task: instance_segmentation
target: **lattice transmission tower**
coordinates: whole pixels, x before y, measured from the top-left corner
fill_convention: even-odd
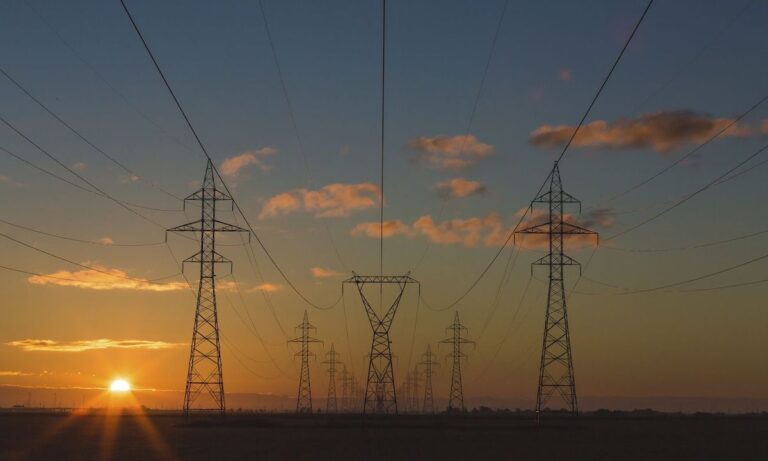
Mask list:
[[[328,365],[328,372],[329,378],[326,405],[326,413],[339,413],[339,406],[337,401],[336,386],[336,381],[337,365],[342,363],[336,359],[340,354],[336,352],[333,344],[331,344],[330,351],[326,354],[327,360],[321,363]],[[343,400],[346,396],[346,382],[341,385],[343,389],[342,405],[343,407]],[[342,379],[344,379],[346,374],[346,370],[344,367],[343,372]]]
[[[168,232],[193,232],[200,233],[200,249],[196,254],[185,259],[182,263],[182,269],[189,263],[199,264],[199,281],[194,324],[188,366],[183,407],[184,414],[188,416],[192,412],[217,412],[222,414],[226,411],[216,296],[216,273],[215,269],[217,264],[229,264],[231,270],[232,262],[216,251],[216,234],[222,232],[249,232],[246,229],[220,221],[217,217],[217,202],[233,200],[228,194],[216,187],[213,165],[209,159],[206,167],[202,187],[197,191],[185,198],[184,205],[189,201],[199,202],[201,210],[201,219],[169,229]]]
[[[439,362],[435,360],[435,355],[431,350],[431,346],[428,344],[426,351],[422,356],[422,359],[417,366],[423,366],[425,375],[424,394],[422,409],[423,413],[428,413],[435,414],[435,409],[433,391],[432,379],[434,372],[434,367],[439,366]]]
[[[416,365],[411,373],[410,400],[409,405],[411,412],[416,413],[420,413],[419,396],[420,379],[420,375],[418,365]]]
[[[300,345],[300,351],[294,355],[301,358],[301,368],[299,378],[299,384],[297,398],[296,413],[313,413],[310,372],[309,363],[309,358],[316,355],[310,350],[311,344],[323,342],[309,335],[311,331],[316,331],[316,327],[309,323],[307,312],[305,310],[302,322],[294,328],[300,331],[300,335],[296,338],[289,340],[288,343],[296,343]]]
[[[363,413],[392,414],[397,414],[397,401],[391,348],[390,331],[394,319],[406,287],[410,284],[420,283],[408,275],[402,276],[361,276],[353,273],[353,277],[346,280],[342,284],[354,284],[358,291],[373,332],[372,343],[369,357],[368,372],[364,396]],[[374,309],[365,293],[365,287],[371,285],[379,286],[380,310]],[[395,287],[397,291],[394,301],[385,309],[383,294],[384,286]]]
[[[449,398],[448,411],[465,411],[461,366],[461,360],[467,357],[462,351],[462,347],[467,344],[474,344],[474,342],[466,338],[468,330],[460,321],[458,312],[455,312],[454,322],[445,329],[449,332],[450,337],[440,341],[440,344],[451,344],[452,350],[447,357],[452,358],[452,375]]]
[[[541,234],[548,235],[549,253],[532,264],[549,266],[549,284],[535,411],[537,420],[551,397],[556,394],[560,396],[568,411],[578,415],[578,406],[568,320],[564,279],[564,266],[581,266],[578,262],[564,253],[565,236],[597,236],[597,233],[566,220],[565,205],[577,204],[581,205],[580,201],[563,190],[558,164],[556,161],[548,177],[548,189],[538,195],[532,203],[542,203],[548,206],[547,222],[532,225],[516,232],[522,234]]]

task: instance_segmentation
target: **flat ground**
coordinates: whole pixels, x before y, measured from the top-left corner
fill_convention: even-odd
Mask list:
[[[223,420],[193,420],[190,424],[177,415],[92,415],[0,414],[0,459],[5,460],[260,460],[480,460],[546,459],[583,460],[703,460],[768,459],[768,417],[684,416],[620,417],[584,416],[577,420],[550,418],[537,427],[529,418],[506,416],[427,417],[402,416],[397,419],[368,419],[364,422],[358,417],[229,416]]]

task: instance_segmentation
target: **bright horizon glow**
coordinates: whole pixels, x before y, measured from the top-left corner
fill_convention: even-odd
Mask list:
[[[130,391],[131,387],[129,382],[123,379],[116,379],[111,383],[109,388],[110,392],[126,392]]]

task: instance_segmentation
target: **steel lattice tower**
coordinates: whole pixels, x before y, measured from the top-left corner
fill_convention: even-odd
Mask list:
[[[373,334],[363,408],[363,413],[397,414],[397,401],[391,347],[391,342],[389,334],[394,318],[405,290],[408,284],[417,284],[419,283],[408,275],[402,276],[361,276],[356,274],[342,283],[353,283],[358,290],[372,329]],[[397,295],[386,311],[382,315],[373,308],[367,298],[364,290],[366,285],[377,285],[382,291],[384,285],[391,285],[398,288]]]
[[[433,394],[432,378],[433,374],[433,367],[440,365],[435,359],[435,356],[432,352],[429,344],[426,351],[422,356],[422,361],[417,366],[423,366],[425,373],[425,383],[424,396],[422,408],[422,412],[435,414],[435,408]]]
[[[349,408],[349,379],[349,375],[347,371],[346,366],[342,362],[342,368],[340,372],[341,376],[342,391],[341,396],[341,404],[339,408],[341,412],[347,412]]]
[[[568,266],[581,266],[578,262],[564,253],[565,235],[597,235],[596,232],[566,221],[565,205],[576,204],[580,205],[580,201],[563,190],[558,164],[556,161],[548,178],[549,188],[534,199],[532,203],[548,204],[548,221],[517,231],[522,234],[543,234],[549,236],[549,253],[532,264],[549,266],[549,284],[536,403],[536,416],[538,421],[541,412],[551,397],[556,394],[560,396],[571,413],[578,414],[578,407],[567,313],[563,267]]]
[[[341,363],[336,359],[340,355],[336,352],[333,343],[331,345],[330,351],[325,355],[329,358],[322,363],[328,365],[328,371],[329,377],[328,390],[326,404],[326,413],[338,413],[339,409],[336,392],[336,373],[337,371],[336,366]],[[342,405],[343,407],[343,402],[345,390],[345,384],[342,384],[343,391],[342,394]],[[346,369],[343,369],[342,379],[344,379],[346,373]]]
[[[401,409],[403,413],[408,413],[412,411],[411,402],[412,404],[412,376],[410,372],[406,372],[406,374],[403,383],[400,388],[401,392],[401,402],[403,402]]]
[[[450,337],[439,342],[442,344],[450,344],[452,347],[452,351],[449,355],[452,359],[453,364],[452,369],[452,377],[449,396],[448,411],[465,411],[464,403],[461,367],[461,360],[467,356],[461,351],[463,344],[474,344],[474,342],[466,338],[467,328],[460,322],[458,312],[456,312],[453,323],[445,329],[450,333]]]
[[[185,206],[188,201],[200,202],[201,216],[199,220],[169,229],[168,232],[200,232],[200,250],[194,255],[184,260],[182,268],[188,263],[197,263],[200,268],[195,317],[190,352],[183,408],[184,414],[188,415],[192,411],[225,413],[226,409],[222,368],[216,295],[216,274],[215,268],[217,264],[229,264],[231,269],[232,262],[216,251],[216,234],[220,232],[248,232],[248,230],[217,220],[217,202],[233,200],[228,194],[216,188],[213,165],[209,159],[201,188],[184,199]]]
[[[290,343],[296,343],[300,344],[301,350],[294,355],[301,358],[301,366],[298,391],[297,396],[297,404],[296,409],[297,413],[313,413],[311,386],[309,363],[309,358],[316,355],[310,351],[310,344],[323,342],[309,335],[311,331],[316,331],[316,327],[309,323],[307,312],[305,310],[302,322],[296,326],[296,330],[300,330],[300,336],[288,341]]]
[[[410,389],[410,397],[411,397],[409,405],[412,412],[416,413],[420,413],[419,400],[419,373],[418,366],[417,364],[411,374],[412,379]]]

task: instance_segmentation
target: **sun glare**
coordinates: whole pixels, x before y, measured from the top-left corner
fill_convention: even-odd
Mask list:
[[[126,380],[122,379],[116,379],[111,383],[109,388],[111,392],[126,392],[130,391],[130,384]]]

